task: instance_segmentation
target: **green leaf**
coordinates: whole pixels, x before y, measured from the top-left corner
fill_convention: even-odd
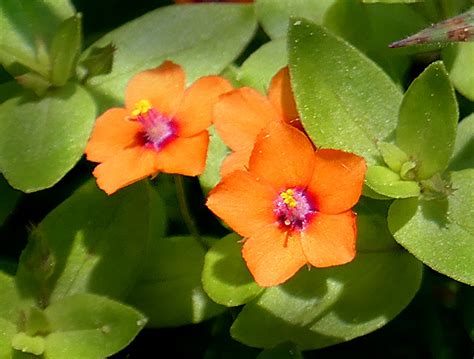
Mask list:
[[[387,164],[389,168],[395,172],[399,173],[401,169],[403,164],[409,160],[408,156],[394,144],[386,142],[379,142],[378,147],[381,154],[385,163]]]
[[[403,4],[364,4],[357,0],[338,0],[326,13],[323,24],[335,34],[343,38],[356,47],[383,68],[397,84],[401,84],[405,81],[406,73],[411,63],[410,57],[405,53],[390,49],[387,45],[414,32],[427,25],[426,20],[411,7]]]
[[[84,67],[85,75],[84,82],[85,79],[94,77],[100,75],[104,75],[109,74],[112,70],[114,55],[116,47],[111,43],[103,47],[94,46],[88,52],[86,57],[81,61],[80,65]]]
[[[220,180],[220,168],[223,161],[230,151],[226,144],[222,140],[217,133],[213,125],[209,130],[210,137],[205,171],[199,176],[199,180],[202,187],[205,193],[209,192],[211,189],[215,187]]]
[[[0,170],[12,186],[25,192],[33,192],[53,186],[75,165],[82,155],[94,122],[96,111],[94,100],[81,86],[70,84],[50,92],[46,98],[38,99],[27,95],[9,100],[0,105],[0,133],[5,134],[0,137]]]
[[[87,83],[94,90],[101,101],[102,109],[123,102],[124,89],[127,83],[137,72],[160,65],[164,60],[169,59],[183,66],[187,73],[188,82],[193,81],[200,76],[219,73],[240,54],[252,37],[256,28],[256,22],[253,6],[233,4],[206,4],[198,6],[173,6],[160,8],[130,22],[106,35],[90,47],[103,46],[113,43],[117,49],[114,60],[113,69],[111,73],[107,75],[94,77]]]
[[[0,27],[2,30],[2,35],[0,38],[0,62],[8,71],[14,75],[19,75],[18,63],[33,70],[46,77],[48,74],[48,62],[41,61],[41,49],[48,46],[60,23],[65,19],[74,15],[74,9],[69,0],[53,0],[31,1],[3,0],[0,3]]]
[[[223,312],[225,308],[212,302],[203,290],[201,283],[201,274],[204,261],[205,250],[193,237],[185,236],[181,237],[154,238],[148,251],[146,261],[141,275],[131,293],[128,302],[146,314],[149,319],[148,325],[152,327],[169,327],[201,322]]]
[[[444,200],[434,200],[426,201],[415,198],[395,201],[390,208],[388,219],[389,227],[397,242],[426,264],[435,270],[467,284],[474,285],[474,226],[472,220],[474,213],[474,169],[468,169],[457,172],[450,172],[450,178],[454,192]]]
[[[304,17],[317,23],[321,23],[324,15],[328,8],[333,4],[335,0],[293,0],[289,1],[285,0],[257,0],[255,5],[257,16],[261,25],[267,34],[273,39],[286,36],[289,21],[291,17]]]
[[[12,340],[17,331],[16,325],[11,322],[4,319],[0,317],[0,358],[4,359],[10,359],[12,354]]]
[[[422,264],[396,244],[387,228],[386,215],[389,203],[385,201],[361,199],[356,209],[358,214],[357,221],[358,232],[357,255],[354,261],[348,264],[325,269],[313,268],[302,268],[297,275],[285,284],[266,289],[263,294],[245,306],[231,328],[231,334],[237,340],[254,347],[270,348],[282,342],[290,341],[294,343],[302,350],[317,349],[352,339],[378,329],[397,315],[412,299],[419,287],[423,268]]]
[[[151,236],[163,232],[154,226],[163,226],[163,206],[157,195],[145,181],[123,189],[112,196],[108,196],[98,189],[92,180],[79,189],[70,197],[46,217],[32,232],[29,243],[21,257],[17,278],[17,282],[24,292],[35,298],[43,306],[49,302],[54,302],[75,293],[93,292],[115,298],[125,298],[140,272],[148,241]]]
[[[14,208],[20,197],[20,192],[13,189],[6,181],[3,176],[0,175],[0,199],[1,197],[0,206],[0,227]]]
[[[47,308],[45,312],[51,324],[52,333],[45,337],[46,344],[45,357],[49,359],[80,358],[100,358],[107,357],[117,352],[126,346],[146,324],[146,318],[136,310],[123,304],[101,296],[89,294],[78,294],[61,299]]]
[[[17,324],[21,318],[22,312],[25,308],[31,306],[32,302],[22,297],[18,291],[16,287],[14,278],[0,271],[0,318],[11,323]]]
[[[396,133],[398,146],[417,163],[416,173],[418,179],[428,179],[436,173],[444,171],[447,167],[454,148],[458,115],[459,115],[455,95],[446,71],[442,62],[435,62],[426,68],[424,72],[415,79],[408,89],[401,104],[399,122]]]
[[[57,86],[64,86],[71,76],[76,65],[82,45],[82,28],[81,24],[82,16],[78,14],[61,23],[52,41],[51,48],[51,73],[50,77],[53,84]]]
[[[425,0],[362,0],[363,3],[389,3],[393,4],[398,3],[411,3],[422,2]]]
[[[36,355],[40,355],[44,353],[45,345],[45,339],[41,336],[30,336],[24,333],[17,333],[12,339],[11,346],[15,349],[22,352],[30,353]]]
[[[357,153],[365,157],[369,164],[382,162],[375,142],[385,140],[393,134],[396,124],[401,95],[396,86],[384,72],[362,54],[348,44],[328,33],[322,28],[303,19],[297,19],[292,22],[289,33],[289,56],[293,90],[304,127],[307,132],[317,146],[341,149]]]
[[[474,102],[474,43],[458,43],[460,44],[450,45],[448,48],[444,49],[442,53],[450,78],[457,90],[467,98]]]
[[[256,300],[246,305],[231,328],[231,333],[234,338],[250,346],[269,348],[283,341],[291,340],[303,350],[316,349],[336,344],[366,334],[379,328],[395,316],[410,302],[418,288],[421,280],[421,264],[408,253],[397,251],[382,253],[360,253],[352,263],[342,266],[326,269],[301,270],[294,279],[286,284],[268,289]]]
[[[235,234],[230,234],[215,243],[205,256],[204,268],[202,274],[202,281],[204,289],[212,299],[216,302],[229,307],[241,305],[246,303],[255,298],[263,289],[256,284],[247,268],[242,256],[241,251],[242,244],[238,242],[241,238]]]
[[[459,124],[457,130],[456,138],[453,155],[450,162],[449,169],[452,170],[460,170],[474,167],[474,113],[473,113],[462,120]]]
[[[385,167],[381,166],[369,166],[366,175],[366,185],[377,193],[393,198],[402,198],[415,197],[420,194],[420,188],[416,181],[407,181],[400,178],[400,175]]]
[[[282,68],[286,66],[288,62],[287,47],[286,39],[282,39],[274,40],[266,43],[249,56],[240,68],[238,79],[244,85],[252,87],[264,94],[266,94],[272,77]]]
[[[24,74],[20,75],[15,78],[16,80],[23,88],[31,90],[39,97],[43,97],[47,91],[52,85],[49,80],[38,74],[34,72],[29,72]]]
[[[289,343],[284,343],[277,346],[273,348],[265,350],[258,355],[256,359],[303,359],[303,355],[295,344]]]

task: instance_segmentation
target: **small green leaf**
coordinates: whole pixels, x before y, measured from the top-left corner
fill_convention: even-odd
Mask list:
[[[13,323],[2,318],[0,318],[0,358],[10,359],[12,354],[12,340],[17,331],[16,325]]]
[[[0,39],[0,63],[13,75],[15,76],[26,71],[18,71],[18,63],[46,77],[48,76],[48,70],[47,62],[40,60],[44,55],[44,48],[48,47],[53,36],[62,20],[74,15],[74,8],[69,0],[53,0],[31,1],[3,0],[0,3],[0,28],[2,32]]]
[[[397,87],[384,72],[362,54],[348,44],[330,34],[322,28],[303,19],[292,20],[289,33],[289,56],[293,90],[299,112],[306,131],[317,146],[341,149],[357,153],[365,157],[369,164],[380,163],[381,159],[376,145],[377,141],[383,141],[393,134],[396,124],[401,95]]]
[[[418,184],[413,181],[402,180],[399,175],[388,168],[381,166],[370,166],[367,171],[366,176],[366,184],[369,188],[382,195],[393,198],[402,198],[415,197],[420,194],[420,189]]]
[[[303,17],[320,24],[326,11],[336,0],[290,0],[257,0],[255,5],[257,16],[261,25],[267,34],[273,39],[280,38],[286,36],[289,21],[291,17]]]
[[[93,46],[87,54],[87,57],[82,60],[80,64],[84,67],[85,71],[85,79],[91,78],[96,76],[109,74],[112,70],[114,54],[117,48],[111,43],[103,47]]]
[[[286,39],[282,38],[268,42],[263,45],[247,58],[240,68],[238,79],[244,85],[252,87],[264,94],[266,94],[272,77],[277,73],[277,71],[286,66],[288,62],[287,47]]]
[[[96,111],[95,104],[92,98],[81,86],[70,84],[48,94],[48,96],[39,100],[27,95],[9,100],[0,105],[0,133],[5,134],[0,137],[0,170],[12,186],[25,192],[32,192],[53,186],[75,165],[82,155],[95,119]]]
[[[27,308],[31,306],[32,302],[28,300],[23,298],[18,291],[15,282],[14,278],[0,271],[0,319],[3,319],[12,323],[17,324],[19,321],[23,311]]]
[[[303,356],[300,350],[293,343],[289,342],[290,343],[285,343],[278,345],[273,348],[265,350],[258,355],[256,359],[303,359]]]
[[[386,142],[379,142],[378,147],[381,154],[385,163],[387,164],[389,168],[395,172],[399,173],[403,164],[409,160],[408,156],[394,144]]]
[[[75,67],[81,48],[82,37],[81,16],[82,15],[78,14],[61,23],[52,41],[51,50],[51,82],[56,86],[64,86],[71,76]]]
[[[467,98],[474,102],[474,43],[458,43],[460,44],[453,45],[443,50],[443,59],[445,62],[450,78],[457,90]]]
[[[74,293],[94,292],[116,298],[124,298],[134,283],[140,271],[149,238],[153,235],[162,233],[162,229],[155,227],[163,225],[163,206],[157,195],[145,181],[123,189],[112,196],[108,196],[96,187],[95,182],[90,181],[49,214],[33,231],[28,245],[20,258],[20,264],[17,276],[17,282],[24,292],[35,298],[43,306],[49,302],[54,302]]]
[[[474,113],[464,118],[459,124],[457,131],[456,138],[453,155],[450,162],[449,169],[452,170],[460,170],[470,168],[474,168]]]
[[[210,137],[209,142],[208,152],[205,171],[199,176],[199,180],[202,187],[205,193],[209,192],[213,188],[215,187],[220,180],[220,168],[223,161],[230,151],[229,149],[219,136],[215,129],[213,125],[209,130]]]
[[[52,85],[47,79],[40,75],[33,72],[29,72],[24,74],[20,75],[15,78],[20,85],[26,89],[32,90],[38,97],[43,97],[47,91]]]
[[[424,72],[415,79],[408,89],[401,104],[399,122],[396,133],[397,139],[397,145],[417,163],[416,173],[418,179],[426,179],[438,172],[444,171],[447,167],[454,148],[458,115],[458,110],[455,95],[446,71],[442,62],[436,62],[427,67]]]
[[[15,349],[22,352],[30,353],[36,355],[40,355],[44,353],[45,347],[45,339],[41,336],[30,336],[24,333],[17,333],[12,339],[11,346]]]
[[[263,289],[256,284],[247,268],[245,263],[242,257],[241,250],[242,245],[239,243],[240,237],[235,234],[230,234],[214,244],[210,250],[206,254],[202,276],[202,280],[204,289],[212,299],[216,302],[229,307],[245,304],[257,296]]]
[[[192,237],[181,237],[154,238],[148,251],[143,271],[131,293],[128,302],[148,316],[149,320],[148,325],[152,327],[162,327],[177,326],[200,322],[221,313],[225,308],[212,302],[202,289],[201,276],[205,252],[201,244]]]
[[[427,201],[415,198],[395,201],[390,208],[388,219],[389,227],[397,242],[426,264],[434,269],[459,281],[469,284],[474,286],[474,226],[472,220],[474,213],[474,169],[468,169],[457,172],[450,172],[453,191],[447,198]]]
[[[363,3],[393,3],[391,4],[398,3],[411,3],[422,2],[426,0],[362,0]]]
[[[123,304],[101,296],[89,294],[78,294],[61,299],[47,308],[45,312],[51,324],[52,333],[45,337],[46,346],[44,356],[49,359],[80,358],[100,358],[107,357],[117,352],[126,346],[146,324],[146,318],[136,310]]]
[[[1,197],[0,206],[0,227],[14,208],[20,197],[21,192],[14,190],[6,181],[3,176],[0,175],[0,199]]]
[[[237,4],[204,4],[200,6],[174,6],[162,7],[130,22],[112,31],[90,47],[102,47],[112,43],[118,48],[114,58],[113,70],[108,74],[94,77],[86,83],[97,95],[102,109],[119,104],[123,102],[124,90],[131,77],[140,71],[155,67],[161,64],[164,60],[169,59],[183,66],[186,72],[188,82],[192,82],[197,78],[205,75],[221,73],[241,52],[253,36],[257,26],[253,6]],[[85,50],[86,57],[90,50]]]

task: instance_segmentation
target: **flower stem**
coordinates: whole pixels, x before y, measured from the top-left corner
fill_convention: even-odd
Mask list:
[[[203,240],[200,235],[196,224],[188,206],[188,202],[186,197],[186,193],[183,178],[183,176],[179,175],[175,175],[174,178],[179,208],[184,222],[189,232],[194,238],[205,250],[209,249],[207,244]]]

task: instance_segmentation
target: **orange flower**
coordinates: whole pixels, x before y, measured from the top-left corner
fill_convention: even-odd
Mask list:
[[[157,68],[142,72],[133,77],[127,86],[125,96],[125,108],[111,108],[98,118],[85,152],[89,161],[100,162],[93,172],[99,187],[109,195],[123,187],[159,172],[173,173],[194,176],[203,172],[205,165],[209,138],[207,128],[212,120],[212,108],[220,95],[232,89],[231,85],[224,79],[216,76],[210,76],[199,79],[189,88],[185,89],[185,73],[180,66],[167,61]]]
[[[246,169],[255,139],[262,129],[269,123],[274,121],[285,122],[302,129],[292,92],[288,68],[284,67],[272,79],[268,93],[268,98],[251,88],[243,87],[222,95],[214,110],[214,124],[217,131],[226,145],[230,147],[233,152],[224,161],[221,167],[221,177],[226,175],[237,169]]]
[[[243,257],[256,282],[261,286],[266,287],[281,284],[291,277],[305,264],[321,267],[340,265],[351,261],[355,255],[356,229],[355,215],[351,209],[357,202],[361,194],[366,168],[364,159],[356,155],[337,150],[323,149],[315,151],[310,141],[302,132],[291,126],[277,121],[271,123],[259,134],[250,158],[248,171],[237,170],[227,176],[211,191],[206,205],[245,239],[242,250]]]

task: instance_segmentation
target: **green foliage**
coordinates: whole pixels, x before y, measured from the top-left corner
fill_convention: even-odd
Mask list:
[[[443,51],[443,58],[446,64],[450,78],[457,90],[470,100],[474,101],[474,43],[466,43],[464,44],[460,44],[452,45]]]
[[[472,114],[465,118],[460,122],[458,126],[456,140],[455,142],[453,155],[450,163],[449,170],[458,170],[470,168],[474,168],[474,114]]]

